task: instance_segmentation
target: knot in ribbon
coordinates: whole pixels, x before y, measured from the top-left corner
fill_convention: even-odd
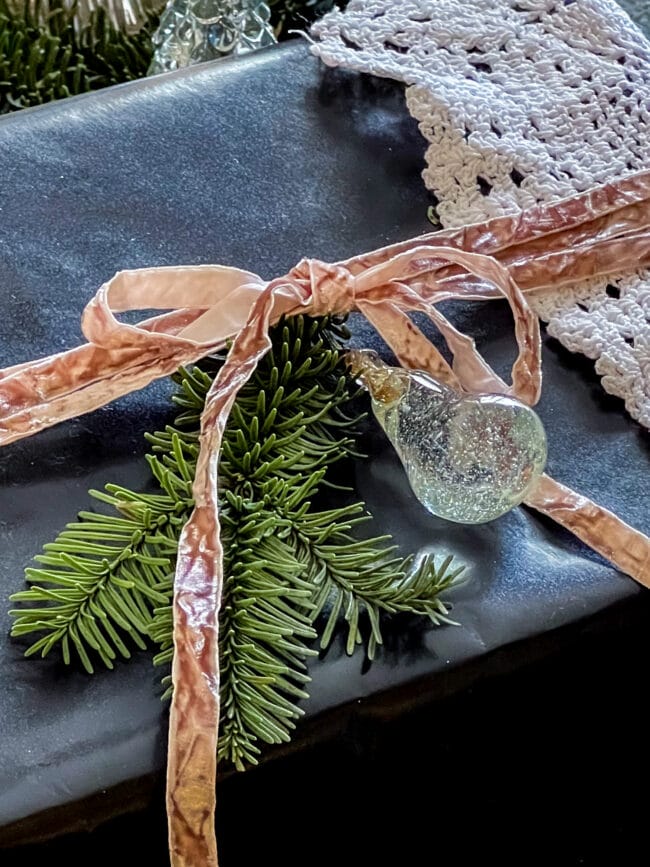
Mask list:
[[[304,259],[290,271],[288,276],[305,284],[310,298],[309,313],[313,316],[321,316],[339,313],[348,313],[356,308],[356,280],[348,268],[340,264],[330,264],[314,259]]]

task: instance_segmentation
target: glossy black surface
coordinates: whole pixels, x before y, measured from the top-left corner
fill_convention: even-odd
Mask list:
[[[301,43],[234,62],[206,66],[3,118],[0,122],[0,367],[79,343],[79,312],[98,286],[118,268],[221,261],[271,276],[285,271],[304,255],[332,260],[426,231],[427,196],[420,179],[424,145],[404,106],[399,87],[323,70]],[[160,384],[95,413],[4,449],[0,455],[0,683],[0,826],[105,789],[158,768],[163,762],[166,719],[150,657],[143,653],[114,672],[89,677],[52,661],[24,661],[19,646],[8,638],[7,596],[22,586],[22,570],[33,554],[88,502],[86,490],[110,482],[145,485],[142,432],[162,425],[168,416],[167,386]],[[377,431],[368,433],[372,459],[356,465],[356,487],[375,515],[378,529],[392,532],[405,552],[423,549],[453,553],[468,566],[466,583],[454,592],[454,615],[463,626],[434,630],[399,622],[389,632],[386,650],[371,667],[337,647],[312,666],[310,715],[411,684],[410,702],[417,692],[431,697],[463,685],[470,660],[474,673],[494,671],[493,649],[506,647],[510,667],[552,644],[544,634],[600,612],[616,611],[639,592],[637,587],[561,530],[520,508],[490,525],[462,528],[430,517],[415,500],[393,455]],[[648,532],[648,438],[600,388],[589,364],[548,341],[545,347],[545,391],[539,410],[549,432],[549,472]],[[473,332],[492,363],[504,369],[514,356],[508,314],[499,305],[456,310],[456,321]],[[354,340],[360,346],[374,343],[364,322],[354,319]],[[319,739],[316,723],[309,736]]]

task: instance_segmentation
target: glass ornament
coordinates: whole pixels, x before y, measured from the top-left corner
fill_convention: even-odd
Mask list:
[[[373,351],[350,351],[348,358],[353,372],[369,393],[374,414],[400,457],[415,495],[431,513],[448,520],[468,524],[483,523],[499,517],[523,501],[542,474],[547,458],[546,435],[539,417],[529,406],[513,398],[495,394],[465,394],[439,382],[426,373],[387,365]]]

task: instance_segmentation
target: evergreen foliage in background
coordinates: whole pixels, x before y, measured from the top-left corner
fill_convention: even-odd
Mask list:
[[[337,483],[336,463],[352,459],[356,428],[342,343],[345,334],[337,322],[295,317],[273,329],[273,345],[236,401],[225,433],[219,469],[225,582],[220,620],[221,703],[222,713],[219,755],[241,769],[257,760],[261,743],[287,742],[302,710],[298,702],[308,698],[306,660],[328,646],[341,624],[348,654],[362,643],[371,659],[382,642],[381,615],[405,612],[428,617],[435,624],[447,622],[447,608],[439,594],[451,585],[461,569],[450,570],[450,557],[437,566],[430,557],[417,564],[397,556],[387,537],[360,536],[354,529],[370,520],[365,507],[331,485]],[[112,485],[92,496],[109,508],[81,513],[37,558],[38,566],[25,570],[29,589],[15,593],[13,636],[38,635],[26,653],[45,655],[58,646],[66,663],[77,657],[89,673],[99,661],[111,669],[117,657],[128,658],[134,646],[144,648],[150,639],[159,647],[158,663],[171,662],[173,576],[179,534],[193,507],[192,488],[197,456],[200,413],[218,366],[210,360],[177,374],[179,414],[166,430],[147,437],[153,449],[147,458],[159,490],[147,494]],[[323,503],[322,488],[330,484],[329,500]]]
[[[345,9],[349,0],[266,0],[271,10],[271,21],[278,39],[290,38],[290,30],[305,30],[314,22],[328,12],[336,5],[339,9]]]
[[[155,21],[152,17],[137,34],[130,35],[115,29],[102,9],[94,13],[86,25],[76,30],[74,24],[74,9],[66,10],[60,0],[51,0],[47,14],[43,13],[40,4],[31,8],[27,1],[17,11],[9,7],[7,0],[0,0],[0,114],[139,78],[146,74],[152,55],[150,40]]]
[[[82,27],[74,27],[74,8],[65,9],[62,0],[18,0],[13,5],[7,0],[0,0],[0,114],[140,78],[146,75],[152,56],[151,35],[157,26],[158,16],[152,13],[151,17],[137,33],[127,33],[114,27],[103,9],[98,9]],[[270,0],[273,27],[279,39],[289,38],[291,29],[303,30],[333,7],[333,0]]]

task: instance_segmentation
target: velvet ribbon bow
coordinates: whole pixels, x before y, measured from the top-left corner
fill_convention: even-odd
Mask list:
[[[180,537],[175,579],[173,692],[168,761],[168,803],[171,859],[174,867],[212,867],[217,864],[214,818],[219,701],[218,628],[223,569],[218,516],[218,457],[225,425],[237,394],[269,347],[268,328],[283,315],[360,312],[374,325],[404,367],[423,370],[461,391],[509,394],[531,405],[537,401],[542,387],[540,326],[524,295],[574,283],[581,279],[650,265],[650,171],[565,200],[471,226],[429,234],[336,264],[304,259],[285,276],[268,282],[250,272],[221,266],[166,267],[120,272],[100,289],[83,312],[82,329],[88,343],[76,349],[0,371],[0,446],[59,422],[86,413],[229,345],[227,357],[208,395],[201,421],[200,451],[193,488],[195,508]],[[544,474],[525,503],[552,518],[640,583],[650,587],[650,540],[609,512]],[[512,309],[518,354],[507,385],[479,354],[472,339],[455,328],[435,304],[450,299],[473,301],[505,298]],[[424,313],[437,328],[454,358],[451,365],[408,317],[411,312]],[[134,326],[122,323],[115,314],[140,308],[168,311]]]

